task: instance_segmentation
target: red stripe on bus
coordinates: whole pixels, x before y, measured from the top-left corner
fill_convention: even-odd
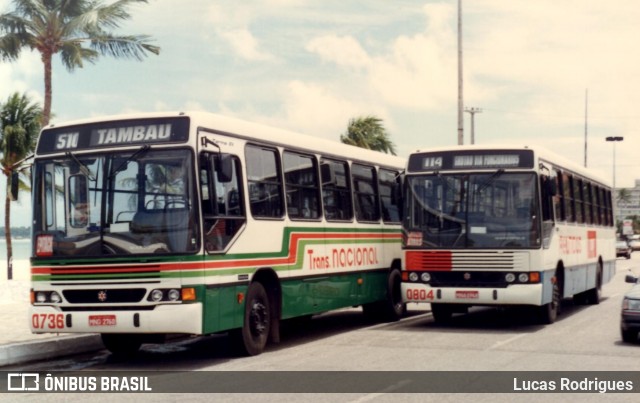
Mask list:
[[[407,251],[405,255],[406,268],[407,270],[422,271],[452,271],[452,251]]]

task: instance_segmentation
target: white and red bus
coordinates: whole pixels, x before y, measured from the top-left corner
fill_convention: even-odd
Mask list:
[[[119,354],[135,353],[142,343],[160,341],[168,334],[202,335],[229,331],[242,352],[252,355],[262,352],[268,340],[279,341],[280,321],[360,304],[368,315],[397,319],[404,311],[400,290],[401,233],[398,178],[406,163],[405,159],[331,141],[205,113],[165,113],[100,118],[46,126],[40,135],[33,165],[33,229],[31,331],[38,333],[100,333],[107,349]]]
[[[466,146],[417,151],[409,155],[404,188],[403,239],[404,257],[402,280],[402,293],[404,302],[430,303],[434,320],[444,322],[450,320],[453,313],[467,312],[469,307],[478,305],[519,306],[532,306],[544,324],[556,321],[562,299],[572,297],[576,302],[599,304],[602,286],[615,275],[615,235],[612,206],[612,189],[606,182],[588,170],[540,148]]]

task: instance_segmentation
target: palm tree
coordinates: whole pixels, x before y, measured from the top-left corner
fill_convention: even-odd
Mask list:
[[[626,188],[621,188],[619,189],[618,190],[616,200],[618,205],[622,204],[625,205],[631,202],[631,192]]]
[[[15,11],[0,15],[0,60],[16,61],[23,47],[39,51],[44,67],[45,96],[42,125],[48,125],[51,114],[52,94],[52,56],[60,52],[63,65],[71,72],[77,67],[82,69],[84,60],[93,63],[102,55],[141,60],[149,52],[159,54],[159,47],[148,44],[150,37],[146,35],[115,35],[106,29],[118,28],[120,21],[129,19],[130,15],[126,10],[132,3],[147,3],[147,0],[119,0],[105,6],[98,0],[13,0]]]
[[[7,249],[7,279],[12,280],[12,247],[10,223],[10,213],[11,199],[9,189],[13,172],[21,173],[21,188],[29,188],[29,179],[22,171],[24,159],[34,151],[42,117],[42,106],[32,102],[26,95],[15,93],[8,98],[6,103],[0,106],[0,151],[2,155],[0,159],[1,169],[7,180],[7,192],[5,202],[5,237]]]
[[[356,146],[363,148],[379,151],[396,155],[394,144],[391,141],[387,132],[382,123],[382,119],[372,116],[353,118],[349,122],[346,135],[341,135],[339,140],[343,143]]]

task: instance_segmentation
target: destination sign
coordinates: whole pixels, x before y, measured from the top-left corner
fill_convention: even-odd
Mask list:
[[[497,150],[467,150],[417,153],[410,156],[408,167],[408,172],[417,172],[447,170],[492,169],[509,168],[533,168],[533,150]]]
[[[98,148],[120,146],[185,142],[188,138],[189,122],[188,117],[178,117],[174,118],[148,119],[103,122],[60,128],[45,129],[41,134],[38,146],[38,153],[42,154],[69,151]]]

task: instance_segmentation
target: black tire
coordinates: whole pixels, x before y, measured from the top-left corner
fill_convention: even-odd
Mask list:
[[[406,304],[402,302],[401,283],[401,274],[399,270],[395,269],[390,271],[387,280],[387,290],[385,300],[364,304],[362,306],[364,315],[367,320],[374,321],[397,321],[403,317],[406,313]]]
[[[262,284],[255,282],[250,285],[246,295],[244,314],[243,327],[231,334],[234,340],[238,352],[244,355],[254,356],[262,353],[267,343],[269,337],[271,326],[271,315],[269,297]]]
[[[450,323],[453,315],[453,309],[447,304],[435,303],[431,303],[432,315],[436,323],[445,324]]]
[[[135,356],[139,350],[142,344],[142,336],[138,334],[122,334],[102,333],[101,336],[102,341],[106,349],[110,351],[114,356],[126,358]]]
[[[389,321],[397,321],[405,315],[407,310],[406,305],[403,301],[401,289],[401,274],[399,270],[395,269],[390,272],[388,279],[387,292],[387,298],[384,304],[385,318]]]
[[[551,324],[555,322],[560,312],[561,297],[560,290],[560,283],[558,275],[556,273],[556,280],[553,284],[552,297],[552,301],[538,308],[538,315],[540,323],[545,324]]]
[[[593,305],[596,305],[600,303],[602,291],[602,266],[599,262],[596,277],[596,287],[592,289],[587,291],[585,295],[586,299],[586,303]]]
[[[638,333],[636,330],[626,329],[622,329],[621,327],[621,334],[622,340],[626,343],[636,343],[638,339]]]

